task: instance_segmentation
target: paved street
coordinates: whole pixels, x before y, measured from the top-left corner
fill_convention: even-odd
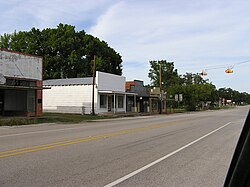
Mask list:
[[[99,186],[161,186],[182,186],[189,187],[203,186],[213,187],[222,186],[238,139],[249,108],[246,106],[233,109],[169,115],[146,116],[130,118],[114,119],[77,124],[46,124],[15,127],[0,127],[0,186]]]

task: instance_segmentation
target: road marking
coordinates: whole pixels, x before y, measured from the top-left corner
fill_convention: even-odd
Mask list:
[[[123,135],[137,133],[154,129],[157,129],[168,125],[175,124],[178,122],[183,121],[185,120],[180,120],[178,121],[173,121],[166,123],[162,124],[158,124],[150,125],[142,127],[128,129],[112,132],[96,135],[80,138],[69,140],[60,141],[52,143],[46,144],[38,145],[27,147],[19,148],[11,150],[1,151],[0,154],[0,158],[3,158],[17,155],[45,150],[51,149],[53,148],[65,146],[80,143],[87,142],[109,138],[114,137],[121,135]]]
[[[233,122],[230,122],[214,130],[191,142],[172,152],[158,159],[153,162],[144,166],[143,167],[136,170],[114,181],[104,186],[105,187],[112,187],[130,178],[147,169],[164,160],[175,154],[192,145],[196,143],[210,135],[231,124]]]
[[[73,127],[69,128],[57,129],[47,130],[41,131],[37,131],[27,132],[21,133],[11,134],[5,135],[1,135],[0,138],[5,137],[17,136],[24,135],[32,134],[45,133],[49,132],[62,131],[66,130],[77,129],[83,128],[85,127],[86,129],[86,126],[83,126],[79,127]]]

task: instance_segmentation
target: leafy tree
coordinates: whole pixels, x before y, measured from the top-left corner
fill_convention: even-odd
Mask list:
[[[250,104],[250,94],[249,94],[245,92],[241,93],[237,91],[230,88],[219,88],[218,91],[218,97],[222,99],[223,97],[226,100],[231,100],[237,104],[246,103],[246,104]]]
[[[0,44],[0,48],[10,49],[10,44],[9,46],[10,43],[11,35],[6,33],[2,36],[1,34],[0,39],[1,43]]]
[[[187,73],[183,76],[178,75],[177,69],[174,69],[174,62],[167,62],[168,61],[164,60],[159,61],[150,61],[150,65],[151,67],[149,71],[149,77],[151,80],[151,86],[159,86],[160,63],[162,67],[162,74],[163,88],[167,93],[168,97],[172,96],[172,99],[175,94],[183,94],[183,100],[182,104],[184,104],[188,110],[196,110],[198,106],[209,101],[213,104],[217,99],[216,88],[213,84],[208,82],[208,80],[204,80],[201,76],[197,74]]]
[[[193,111],[196,110],[199,105],[202,109],[203,104],[205,104],[207,102],[211,102],[212,104],[217,101],[216,92],[216,88],[213,84],[209,83],[202,83],[190,82],[189,84],[185,83],[178,85],[172,86],[169,92],[168,91],[169,95],[182,94],[183,94],[183,105],[185,105],[188,111],[189,110]],[[188,80],[184,80],[184,82],[190,81]],[[198,82],[202,82],[204,81],[200,81]],[[189,76],[188,79],[190,78]]]
[[[174,62],[168,62],[165,60],[161,60],[159,61],[150,61],[150,68],[149,73],[148,75],[151,80],[151,85],[154,86],[159,86],[160,84],[160,64],[162,68],[162,85],[164,90],[167,91],[170,86],[178,84],[180,83],[180,78],[178,75],[177,69],[174,68]]]
[[[204,84],[208,82],[208,80],[204,80],[199,74],[187,73],[186,74],[181,77],[183,77],[182,80],[182,84],[187,84],[185,85],[194,84]]]
[[[85,33],[85,31],[76,31],[74,26],[65,24],[60,24],[55,28],[49,28],[41,30],[33,28],[29,31],[21,31],[10,34],[5,34],[0,37],[0,47],[16,51],[35,55],[42,56],[44,61],[43,68],[43,79],[56,78],[61,78],[81,77],[92,76],[91,67],[91,62],[96,54],[97,58],[97,70],[120,75],[122,74],[122,60],[120,55],[105,42],[101,41],[97,38]]]

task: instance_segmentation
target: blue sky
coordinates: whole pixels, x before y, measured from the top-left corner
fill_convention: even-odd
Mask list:
[[[181,74],[188,72],[196,73],[207,68],[208,79],[218,87],[230,87],[237,90],[250,92],[249,74],[250,68],[250,63],[235,65],[233,74],[225,74],[223,69],[209,70],[212,66],[229,66],[236,63],[250,59],[250,13],[249,9],[250,5],[250,1],[246,0],[189,0],[118,0],[19,0],[11,0],[5,1],[1,0],[0,3],[1,10],[0,15],[1,19],[0,30],[0,34],[7,33],[11,33],[15,30],[29,30],[33,27],[40,28],[55,27],[60,23],[75,25],[77,30],[83,30],[105,41],[118,52],[122,55],[123,63],[123,74],[129,80],[137,79],[144,80],[146,84],[150,82],[148,78],[149,60],[159,60],[164,59],[175,62],[175,66]]]

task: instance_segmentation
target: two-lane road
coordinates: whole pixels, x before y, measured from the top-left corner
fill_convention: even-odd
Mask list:
[[[250,106],[227,110],[200,112],[185,114],[148,116],[142,117],[116,119],[77,124],[47,124],[16,127],[0,127],[0,186],[115,186],[188,186],[192,187],[199,186],[222,186],[236,144]]]

